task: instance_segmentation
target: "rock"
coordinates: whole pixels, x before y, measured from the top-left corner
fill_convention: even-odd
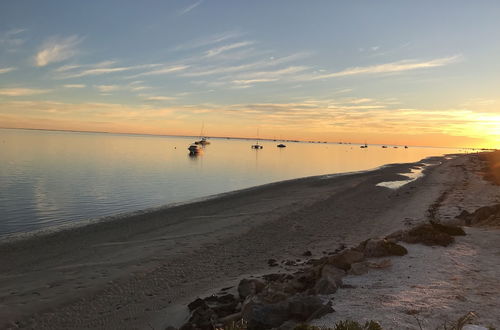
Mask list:
[[[369,239],[359,245],[357,249],[361,249],[366,257],[373,257],[398,256],[402,256],[407,254],[407,249],[400,245],[396,243],[390,241],[386,239]]]
[[[238,287],[238,292],[239,296],[243,301],[247,296],[251,295],[254,295],[261,292],[265,285],[265,283],[260,280],[256,279],[242,279],[239,284]]]
[[[440,232],[448,234],[452,236],[465,236],[466,234],[464,230],[461,227],[448,224],[444,224],[435,222],[431,222],[431,225]]]
[[[339,286],[335,281],[328,277],[321,277],[315,284],[312,290],[313,295],[314,294],[318,294],[323,295],[334,294],[337,290]]]
[[[252,330],[268,329],[278,327],[283,323],[289,319],[288,314],[288,304],[284,302],[271,304],[266,303],[256,296],[250,296],[245,301],[242,308],[242,317],[247,323],[247,329]]]
[[[312,256],[312,252],[308,250],[309,251],[305,251],[302,255],[306,257],[308,257]]]
[[[190,312],[191,312],[196,309],[202,306],[207,306],[204,300],[200,298],[197,298],[197,299],[187,305],[188,308]]]
[[[336,292],[338,288],[342,285],[342,278],[346,275],[345,271],[336,267],[332,265],[327,264],[322,267],[321,272],[321,277],[317,281],[314,286],[314,288],[310,291],[315,294],[332,294]]]
[[[217,315],[217,317],[224,317],[232,314],[236,312],[236,309],[239,303],[239,301],[234,295],[230,294],[226,294],[221,296],[211,296],[204,299],[204,301],[210,309],[214,311]]]
[[[271,282],[266,285],[262,291],[258,296],[259,296],[261,300],[267,303],[274,303],[279,302],[284,300],[288,297],[290,293],[286,292],[287,284],[283,282]]]
[[[458,219],[463,220],[467,219],[470,215],[470,213],[468,211],[464,210],[457,216],[455,217]]]
[[[349,274],[356,275],[362,275],[368,272],[370,268],[368,262],[364,261],[362,262],[360,262],[351,264],[351,267],[349,271]]]
[[[211,309],[205,306],[200,306],[193,311],[190,318],[188,323],[193,326],[197,329],[208,330],[212,330],[217,322],[218,318],[217,314]]]
[[[335,266],[346,271],[349,270],[352,263],[359,262],[364,259],[364,254],[361,252],[353,249],[349,249],[342,252],[336,255],[327,258],[327,263]]]
[[[286,279],[291,277],[290,276],[289,274],[282,274],[275,273],[271,274],[267,274],[262,276],[263,279],[268,282],[282,282],[286,280]]]
[[[178,330],[178,329],[172,326],[168,326],[164,329],[167,330]]]
[[[242,316],[242,312],[238,312],[221,318],[218,320],[220,323],[227,324],[241,320]]]
[[[454,242],[454,237],[446,233],[441,232],[435,228],[430,224],[422,224],[410,230],[404,235],[403,240],[408,243],[421,243],[427,245],[434,245],[447,246]]]
[[[292,321],[297,321],[301,322],[308,321],[322,316],[333,311],[330,304],[324,304],[322,300],[316,296],[297,294],[281,302],[269,304],[264,302],[258,296],[250,297],[245,302],[242,311],[242,317],[247,323],[249,330],[256,329],[267,329],[281,327],[285,322]]]
[[[320,267],[313,267],[294,273],[293,278],[289,282],[295,290],[300,292],[304,291],[313,287],[320,276]]]
[[[330,304],[324,304],[322,300],[319,297],[310,295],[300,295],[302,294],[291,297],[288,301],[288,309],[290,318],[296,321],[309,321],[314,318],[318,318],[324,315],[333,311]]]
[[[273,267],[278,266],[277,260],[272,258],[267,260],[269,261],[267,262],[270,267]]]

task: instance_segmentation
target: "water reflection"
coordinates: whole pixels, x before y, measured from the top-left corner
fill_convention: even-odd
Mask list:
[[[364,170],[385,164],[417,161],[428,156],[456,152],[456,150],[432,148],[389,149],[375,148],[362,149],[348,145],[299,143],[287,142],[287,148],[277,148],[274,141],[259,141],[264,147],[261,151],[249,148],[253,141],[230,139],[211,139],[211,144],[202,149],[202,153],[186,156],[188,146],[193,142],[192,138],[89,133],[80,133],[0,129],[0,140],[4,142],[0,152],[0,235],[121,213],[189,200],[209,195],[281,180],[307,176]]]

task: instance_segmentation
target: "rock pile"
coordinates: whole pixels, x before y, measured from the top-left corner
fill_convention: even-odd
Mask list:
[[[383,260],[379,262],[371,262],[367,259],[391,256],[402,256],[408,253],[406,248],[396,242],[399,241],[447,246],[454,240],[453,236],[466,234],[460,227],[430,222],[406,231],[401,231],[380,239],[369,239],[350,249],[342,249],[333,254],[316,259],[311,259],[301,264],[287,263],[301,268],[292,273],[274,273],[265,275],[260,278],[247,278],[240,281],[237,288],[237,296],[227,293],[202,299],[198,298],[188,305],[191,314],[188,322],[182,326],[180,330],[210,329],[221,328],[234,322],[244,320],[248,329],[290,329],[298,324],[311,321],[333,311],[332,304],[329,296],[343,286],[342,278],[348,274],[360,275],[372,268],[383,268],[391,265],[390,260]],[[270,259],[268,263],[271,268],[279,265],[276,259]],[[286,259],[282,264],[287,264]]]

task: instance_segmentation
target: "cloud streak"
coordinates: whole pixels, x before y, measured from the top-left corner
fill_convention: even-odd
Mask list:
[[[457,55],[448,57],[440,58],[428,61],[404,60],[400,61],[370,66],[348,68],[344,70],[337,72],[326,74],[306,76],[302,77],[302,80],[316,80],[350,76],[362,75],[377,74],[392,73],[439,67],[444,66],[458,62],[462,57]]]
[[[14,97],[21,96],[26,96],[42,94],[50,92],[52,90],[47,89],[43,89],[23,88],[1,88],[0,91],[0,95],[5,96],[10,96]]]
[[[57,68],[55,71],[58,75],[57,77],[61,79],[78,78],[88,76],[92,76],[108,74],[151,68],[159,66],[161,64],[149,64],[129,66],[113,66],[117,62],[111,61],[106,61],[91,65],[68,65]]]
[[[6,68],[0,68],[0,74],[4,74],[6,73],[11,72],[17,69],[18,68],[12,67],[8,67]]]
[[[226,45],[214,48],[209,50],[205,52],[205,57],[213,57],[222,53],[225,52],[235,49],[245,47],[250,45],[254,43],[250,41],[242,41],[244,42],[239,42]]]
[[[83,39],[75,35],[65,38],[53,37],[49,39],[44,42],[35,56],[35,65],[41,67],[45,66],[51,63],[60,62],[68,59],[74,56],[77,52],[76,48],[78,44],[80,44]]]
[[[178,16],[180,16],[184,15],[188,13],[200,5],[203,1],[204,0],[200,0],[182,9],[178,12]]]

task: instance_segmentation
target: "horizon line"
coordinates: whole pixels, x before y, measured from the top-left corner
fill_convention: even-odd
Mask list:
[[[139,135],[154,136],[177,137],[200,137],[197,135],[186,135],[164,134],[143,133],[123,132],[98,131],[82,130],[60,129],[37,128],[25,127],[4,127],[0,126],[0,129],[17,129],[26,130],[47,131],[62,132],[85,133],[117,134],[124,135]],[[281,141],[290,142],[317,143],[340,144],[346,144],[363,145],[367,143],[359,142],[326,141],[314,140],[281,139],[262,138],[252,137],[220,136],[206,136],[207,138],[224,139],[256,140],[263,141]],[[499,150],[494,148],[464,147],[438,146],[414,145],[385,144],[368,144],[366,145],[373,145],[402,146],[432,148],[460,149],[481,150]]]

